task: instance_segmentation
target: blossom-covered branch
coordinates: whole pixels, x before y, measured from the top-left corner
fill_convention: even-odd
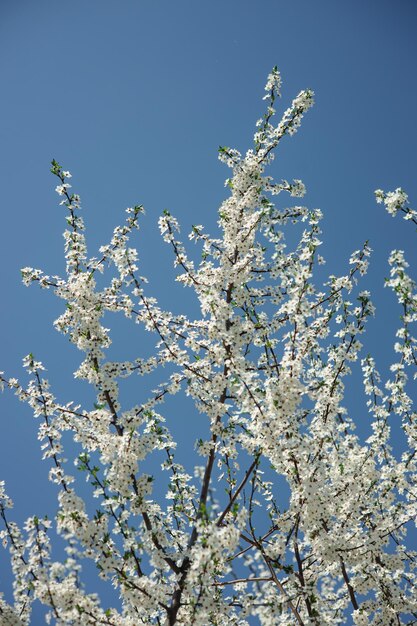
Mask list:
[[[322,211],[293,203],[307,192],[300,179],[276,181],[266,172],[284,136],[293,136],[313,101],[313,91],[302,91],[275,123],[276,108],[281,94],[281,75],[274,67],[265,86],[266,111],[256,125],[253,146],[244,154],[222,145],[218,157],[231,171],[225,183],[230,193],[220,206],[216,237],[206,233],[201,225],[193,225],[189,238],[201,251],[201,258],[181,238],[179,222],[166,210],[158,222],[163,239],[172,249],[178,282],[192,290],[200,307],[196,320],[163,309],[140,271],[137,250],[129,245],[145,212],[140,204],[127,210],[127,219],[93,258],[88,257],[79,196],[71,192],[70,175],[54,160],[51,165],[68,224],[65,236],[66,273],[63,278],[28,267],[22,270],[23,282],[51,289],[66,307],[54,324],[83,354],[74,376],[89,382],[96,394],[95,408],[54,398],[42,364],[31,353],[24,361],[29,384],[1,373],[0,380],[40,418],[39,435],[44,459],[51,464],[49,478],[57,487],[58,510],[54,520],[34,515],[20,528],[11,518],[11,500],[0,482],[1,537],[10,552],[14,582],[13,599],[0,597],[0,622],[6,626],[28,626],[33,601],[47,606],[47,622],[65,625],[105,624],[111,626],[163,625],[304,626],[391,626],[417,623],[417,557],[407,538],[417,515],[416,418],[408,380],[416,376],[417,354],[413,326],[417,319],[417,291],[402,251],[394,250],[389,258],[390,275],[385,284],[395,292],[402,312],[389,379],[384,382],[374,358],[363,349],[367,320],[375,314],[369,290],[363,285],[372,251],[367,242],[350,256],[344,276],[331,275],[319,285],[315,269],[326,262],[320,254]],[[154,353],[138,352],[133,360],[110,361],[111,330],[105,326],[111,314],[122,314],[132,322],[132,337],[139,325],[155,338]],[[182,392],[194,405],[199,435],[193,452],[184,455],[173,436],[176,418],[168,398]],[[350,374],[361,366],[371,435],[365,440],[355,432],[355,420],[366,418],[360,410],[349,408]],[[112,606],[83,587],[83,560],[94,561],[100,578],[116,588],[121,601]],[[392,215],[417,223],[404,191],[376,192],[376,197]],[[95,514],[79,494],[78,484],[71,472],[74,464],[90,483]],[[52,548],[54,531],[66,544],[67,559],[56,562]],[[392,444],[392,431],[400,420],[405,434],[403,449],[399,455]],[[125,392],[122,380],[137,375],[143,379],[136,396]],[[63,453],[63,433],[72,434],[74,445]],[[296,244],[286,244],[286,232]],[[190,401],[181,410],[190,411]]]

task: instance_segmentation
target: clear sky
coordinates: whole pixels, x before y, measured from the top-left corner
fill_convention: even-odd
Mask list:
[[[390,249],[403,248],[410,262],[416,264],[416,242],[409,224],[392,218],[374,202],[373,189],[405,188],[415,209],[417,202],[417,79],[417,5],[415,0],[209,0],[72,0],[66,3],[47,0],[0,0],[0,128],[1,232],[0,369],[10,376],[22,376],[21,360],[29,351],[44,362],[57,396],[64,401],[86,397],[84,387],[70,378],[80,359],[64,337],[52,330],[52,322],[62,311],[62,303],[33,286],[29,291],[20,284],[20,267],[32,266],[53,274],[63,273],[63,242],[64,216],[54,189],[57,184],[48,170],[52,157],[73,173],[73,190],[81,195],[91,256],[111,235],[113,228],[124,220],[124,208],[143,203],[147,212],[137,241],[143,273],[151,277],[149,292],[159,297],[163,306],[179,312],[195,311],[190,295],[172,283],[171,254],[157,234],[157,218],[165,208],[178,217],[187,233],[196,222],[215,228],[217,208],[225,196],[223,183],[229,172],[216,160],[219,143],[245,151],[251,144],[255,121],[263,114],[263,87],[270,69],[277,64],[284,79],[282,110],[301,89],[310,88],[316,92],[316,105],[306,116],[298,135],[282,143],[271,172],[278,178],[301,178],[307,186],[306,205],[324,210],[323,252],[329,273],[343,272],[350,254],[368,238],[374,251],[370,273],[363,286],[372,290],[378,314],[369,326],[369,344],[384,371],[393,355],[391,347],[398,315],[392,294],[382,289]],[[41,463],[35,423],[28,410],[7,393],[0,399],[1,433],[0,478],[6,479],[9,493],[16,502],[16,519],[54,511],[54,487],[46,485],[47,465]],[[123,359],[138,356],[141,348],[132,328],[120,323],[115,334],[122,341],[113,354]],[[186,409],[179,403],[176,431],[191,449],[194,443]],[[9,578],[1,573],[0,589],[9,589]]]

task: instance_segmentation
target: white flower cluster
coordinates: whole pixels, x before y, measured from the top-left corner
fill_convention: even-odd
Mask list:
[[[412,221],[417,224],[417,211],[407,206],[408,202],[408,195],[400,188],[398,188],[394,191],[385,193],[383,190],[379,189],[375,191],[375,195],[377,203],[383,203],[388,213],[393,217],[399,212],[404,213],[403,218],[407,221]]]
[[[367,272],[371,251],[367,243],[351,255],[345,276],[330,275],[323,287],[315,285],[314,269],[325,260],[319,255],[321,211],[273,203],[282,191],[297,199],[306,193],[301,180],[275,182],[265,172],[282,137],[295,133],[314,98],[310,90],[299,93],[278,124],[273,123],[275,100],[280,96],[281,76],[274,67],[265,87],[266,112],[256,125],[253,147],[244,154],[223,146],[218,156],[232,171],[226,183],[231,192],[219,209],[220,236],[213,238],[196,224],[188,237],[203,249],[198,263],[181,241],[178,221],[165,210],[159,222],[162,238],[172,248],[179,281],[194,290],[201,312],[195,320],[163,310],[148,293],[147,280],[138,274],[138,253],[128,244],[144,208],[128,208],[126,224],[115,229],[110,243],[100,248],[98,257],[88,258],[78,196],[71,193],[70,175],[54,160],[51,171],[60,179],[56,189],[68,214],[65,235],[66,277],[48,276],[30,266],[22,270],[23,283],[52,289],[66,305],[54,328],[67,335],[83,356],[75,375],[93,385],[96,395],[95,409],[58,401],[52,393],[41,362],[30,353],[23,361],[30,380],[27,386],[0,373],[0,383],[28,403],[39,422],[39,437],[44,458],[51,464],[49,477],[58,490],[58,510],[54,521],[29,517],[22,530],[10,519],[12,503],[0,481],[1,539],[10,552],[14,581],[12,603],[0,596],[0,625],[29,626],[35,600],[48,607],[47,622],[62,625],[136,626],[140,624],[250,626],[255,618],[263,626],[406,625],[417,615],[417,554],[407,543],[407,533],[417,518],[417,415],[413,408],[409,379],[417,366],[416,339],[411,329],[417,320],[417,292],[402,251],[392,251],[387,286],[395,292],[402,311],[388,380],[383,380],[372,357],[361,351],[367,319],[375,313],[370,293],[357,285]],[[107,359],[111,331],[102,324],[104,314],[119,312],[156,336],[155,354],[141,353],[131,361]],[[183,391],[195,405],[202,436],[183,464],[169,428],[171,421],[157,410],[165,398]],[[348,376],[361,363],[367,409],[370,435],[364,442],[356,433],[346,396]],[[100,577],[118,590],[121,605],[105,609],[98,595],[87,593],[82,583],[84,559],[93,560]],[[69,432],[82,451],[72,460],[91,486],[95,514],[79,494],[62,447]],[[406,220],[416,221],[403,190],[375,193],[392,215],[402,212]],[[142,377],[135,406],[127,405],[121,380],[136,374]],[[51,526],[66,544],[67,559],[63,563],[51,559]],[[405,434],[404,449],[399,455],[392,444],[392,432],[399,421]],[[113,269],[106,287],[96,276],[110,265]],[[148,473],[158,459],[162,472]]]

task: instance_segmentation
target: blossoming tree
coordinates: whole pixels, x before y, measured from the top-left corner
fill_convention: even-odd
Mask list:
[[[230,194],[219,209],[219,237],[211,237],[197,224],[188,237],[202,247],[202,259],[198,264],[180,241],[178,221],[166,211],[159,221],[162,237],[172,248],[179,281],[196,292],[202,314],[194,320],[162,310],[138,273],[136,250],[128,244],[144,210],[139,205],[127,210],[127,220],[96,258],[88,258],[78,196],[71,191],[70,176],[56,161],[51,162],[68,225],[65,233],[66,277],[50,276],[29,267],[22,270],[23,282],[51,289],[67,306],[54,325],[84,354],[75,376],[87,381],[96,389],[97,401],[92,411],[76,403],[62,403],[52,394],[41,363],[30,354],[23,362],[31,378],[28,386],[2,373],[1,380],[40,417],[39,435],[59,501],[55,520],[32,516],[21,530],[13,520],[10,499],[0,482],[1,536],[10,553],[14,579],[14,602],[0,601],[0,624],[14,626],[30,624],[32,603],[37,600],[47,607],[47,623],[114,626],[163,625],[328,625],[349,624],[382,626],[417,623],[416,553],[406,541],[417,512],[416,450],[417,420],[407,388],[409,369],[417,365],[416,345],[410,329],[417,316],[417,294],[401,250],[390,255],[391,272],[387,283],[397,295],[402,314],[389,381],[382,382],[373,358],[362,353],[360,340],[373,309],[369,293],[357,286],[368,267],[369,244],[352,254],[346,276],[332,276],[320,289],[312,280],[316,265],[325,262],[318,253],[321,211],[272,202],[281,193],[300,198],[305,190],[301,180],[275,182],[265,172],[281,139],[296,132],[303,116],[313,103],[313,92],[301,91],[276,126],[273,118],[282,80],[275,67],[266,84],[266,112],[257,123],[253,147],[244,154],[221,146],[218,157],[231,169]],[[186,393],[196,405],[208,435],[196,443],[200,464],[190,468],[179,462],[162,401],[176,393]],[[110,337],[101,319],[108,311],[120,313],[156,335],[156,348],[151,359],[140,355],[131,363],[106,360]],[[352,362],[360,360],[372,434],[363,442],[354,432],[354,421],[344,406],[345,383]],[[68,430],[81,450],[74,462],[90,479],[96,511],[93,515],[79,494],[60,440]],[[94,561],[99,576],[117,589],[121,601],[113,608],[82,586],[82,559]],[[163,382],[128,406],[119,396],[120,379],[137,374],[146,377],[160,370]],[[417,224],[417,213],[409,208],[406,194],[401,189],[388,193],[378,190],[375,197],[391,213]],[[401,421],[407,443],[400,459],[391,451],[391,420]],[[67,559],[57,563],[50,547],[57,533],[66,546]],[[154,453],[165,455],[160,473],[150,476],[143,470]],[[283,233],[301,223],[299,243],[290,250]],[[99,289],[96,277],[111,265],[113,273],[106,287]],[[167,500],[155,498],[155,489],[169,475]]]

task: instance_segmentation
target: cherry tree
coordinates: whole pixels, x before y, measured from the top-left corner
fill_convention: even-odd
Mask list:
[[[201,313],[195,320],[162,309],[139,273],[136,250],[129,244],[143,213],[142,205],[127,209],[127,219],[94,259],[88,256],[78,194],[72,193],[70,173],[53,160],[51,170],[60,183],[56,187],[67,222],[65,233],[66,276],[50,276],[29,266],[22,270],[23,282],[52,290],[66,305],[55,325],[84,355],[75,376],[88,382],[98,395],[93,411],[76,402],[62,402],[53,395],[41,362],[30,354],[24,360],[29,384],[1,374],[2,383],[30,406],[38,420],[44,460],[50,464],[49,478],[56,486],[58,505],[54,520],[32,515],[21,529],[13,520],[12,501],[0,482],[1,537],[10,554],[14,579],[12,604],[0,599],[0,624],[12,626],[30,625],[32,603],[38,601],[47,607],[47,624],[133,626],[138,624],[308,626],[417,624],[417,553],[407,540],[417,515],[416,445],[417,419],[408,390],[410,371],[417,365],[416,342],[411,328],[417,317],[417,294],[402,251],[391,252],[388,285],[395,293],[402,312],[389,379],[382,380],[374,359],[361,348],[367,319],[375,312],[368,292],[361,287],[371,252],[368,243],[352,254],[345,276],[330,275],[322,286],[312,275],[325,260],[319,255],[321,212],[280,200],[282,196],[302,197],[306,191],[301,180],[275,182],[265,173],[283,136],[294,134],[313,101],[313,91],[301,91],[276,125],[273,118],[282,80],[274,67],[265,86],[265,112],[256,125],[253,147],[244,155],[225,146],[219,149],[219,159],[230,168],[229,195],[219,209],[219,236],[212,237],[196,224],[188,238],[201,248],[201,260],[181,242],[178,221],[166,211],[158,221],[162,237],[171,246],[179,281],[196,293]],[[114,362],[105,357],[111,341],[102,316],[117,312],[156,336],[152,357],[140,353],[134,361]],[[196,442],[196,458],[179,459],[170,429],[169,396],[182,392],[194,403],[206,436]],[[355,433],[355,419],[344,406],[353,361],[362,369],[371,435],[365,440]],[[100,578],[117,589],[121,601],[113,608],[83,585],[82,561],[93,560]],[[417,213],[410,208],[404,190],[376,191],[376,199],[392,214],[417,224]],[[121,397],[121,379],[137,375],[152,382],[131,402]],[[77,494],[74,465],[90,479],[94,509]],[[391,423],[402,423],[405,444],[402,455],[393,454]],[[76,459],[65,457],[61,437],[72,434]],[[159,473],[146,474],[147,462],[153,455],[164,459]],[[67,559],[56,561],[51,544],[64,541]],[[286,245],[284,233],[299,234],[297,245]],[[167,486],[166,499],[154,497],[160,485]]]

